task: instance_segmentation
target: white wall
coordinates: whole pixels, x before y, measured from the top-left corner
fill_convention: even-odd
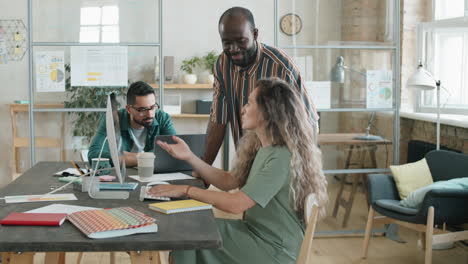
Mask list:
[[[228,8],[234,6],[245,6],[253,12],[259,32],[259,41],[272,45],[274,40],[274,0],[231,0],[227,1],[205,0],[172,0],[164,2],[164,54],[175,57],[175,73],[177,81],[181,73],[179,69],[181,61],[194,55],[201,56],[212,50],[222,52],[217,26],[220,15]],[[340,35],[340,0],[320,1],[300,0],[302,1],[281,1],[279,16],[291,12],[293,5],[304,22],[304,29],[295,39],[279,34],[281,44],[322,44],[328,40],[338,40]],[[5,150],[0,153],[0,186],[9,182],[11,174],[10,165],[12,161],[11,152],[11,124],[8,105],[15,100],[28,100],[28,55],[26,54],[22,61],[0,65],[0,125],[4,128],[0,136],[0,145]],[[40,0],[33,3],[41,5],[41,9],[35,8],[36,18],[34,22],[35,41],[77,41],[79,34],[79,8],[82,2],[95,3],[100,1],[61,0]],[[157,7],[153,0],[123,0],[117,1],[120,5],[121,41],[158,41],[155,37],[159,29],[156,23],[159,19]],[[154,56],[158,51],[154,48],[138,48],[138,51],[129,53],[129,79],[134,80],[140,79],[150,82],[154,82]],[[27,26],[27,1],[0,1],[0,19],[22,19]],[[40,113],[35,115],[37,120],[36,135],[59,135],[60,114],[50,113]],[[186,102],[183,106],[184,111],[194,111],[194,99],[211,99],[211,91],[177,91],[166,92],[181,94]],[[205,131],[207,120],[185,120],[177,119],[175,123],[177,130],[182,133],[196,133]],[[63,102],[65,93],[38,93],[35,98],[40,102]],[[55,149],[37,150],[37,160],[57,160],[60,154]],[[20,120],[21,135],[27,136],[28,127],[27,116],[23,115]],[[327,74],[329,66],[318,69],[317,76]],[[27,150],[23,150],[20,155],[23,160],[28,161],[29,157]],[[79,157],[69,149],[67,159],[76,159]],[[65,138],[68,146],[72,140],[69,135]],[[324,31],[317,32],[317,22]],[[56,47],[64,50],[68,58],[68,48]],[[28,167],[28,162],[24,162],[23,166]]]

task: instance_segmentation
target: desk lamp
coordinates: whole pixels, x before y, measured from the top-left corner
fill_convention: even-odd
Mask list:
[[[343,84],[345,79],[345,70],[353,72],[358,73],[361,75],[365,76],[367,75],[363,72],[356,70],[345,65],[344,64],[344,57],[342,56],[338,56],[335,64],[331,70],[330,77],[331,82],[335,82]]]
[[[408,80],[407,84],[408,88],[414,89],[425,90],[432,90],[436,88],[437,94],[437,118],[436,127],[437,131],[436,138],[436,150],[440,150],[440,87],[441,83],[440,80],[436,80],[431,73],[425,70],[421,62],[420,62],[416,71]]]
[[[383,140],[383,138],[379,136],[375,135],[371,135],[370,132],[371,126],[375,116],[375,112],[372,112],[372,113],[369,119],[367,129],[366,127],[366,132],[364,135],[360,135],[353,138],[353,139],[360,140]]]

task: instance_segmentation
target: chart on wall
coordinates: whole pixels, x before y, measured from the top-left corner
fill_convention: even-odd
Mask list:
[[[65,91],[65,85],[64,52],[62,51],[44,51],[35,53],[36,79],[36,90],[39,92],[56,92]]]
[[[128,82],[128,51],[126,46],[107,47],[105,46],[75,46],[71,48],[71,86],[90,86],[94,87],[105,86],[127,86]]]
[[[366,79],[367,81],[366,86],[367,90],[366,96],[366,108],[392,108],[393,96],[392,97],[393,91],[392,90],[393,85],[392,80],[392,71],[386,70],[368,70],[366,73]]]

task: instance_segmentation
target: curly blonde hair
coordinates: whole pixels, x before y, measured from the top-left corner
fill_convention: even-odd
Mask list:
[[[294,209],[299,216],[303,215],[306,197],[313,192],[318,202],[320,218],[325,215],[325,205],[328,199],[327,190],[327,182],[322,169],[322,157],[320,149],[316,145],[316,136],[314,124],[310,114],[307,110],[303,100],[297,90],[278,78],[270,78],[257,81],[258,92],[256,102],[265,122],[266,135],[272,141],[272,145],[281,146],[286,146],[292,154],[290,165],[290,193],[294,203]],[[257,152],[261,147],[261,143],[255,132],[248,131],[241,140],[237,152],[232,174],[238,178],[241,187],[245,184]]]

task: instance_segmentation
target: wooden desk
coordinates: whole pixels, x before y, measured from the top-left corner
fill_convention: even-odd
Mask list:
[[[29,112],[29,104],[10,104],[10,113],[12,125],[12,135],[13,141],[12,152],[12,156],[15,162],[12,165],[12,172],[16,173],[20,172],[20,160],[18,148],[25,148],[30,146],[29,137],[18,137],[18,130],[16,120],[17,120],[16,115],[22,112]],[[64,113],[61,113],[60,137],[55,138],[45,137],[35,137],[35,146],[41,148],[60,148],[60,156],[61,160],[65,160],[64,137]],[[63,104],[36,104],[34,108],[63,108]]]
[[[89,239],[67,220],[61,227],[26,226],[0,226],[0,252],[4,252],[4,261],[8,258],[13,261],[5,263],[32,263],[33,252],[53,252],[48,256],[57,256],[59,251],[61,255],[56,260],[48,263],[60,263],[59,259],[65,257],[63,252],[98,251],[131,251],[132,263],[157,263],[149,260],[158,256],[158,251],[165,250],[174,250],[220,248],[222,241],[212,211],[208,210],[169,215],[159,213],[148,208],[148,204],[155,201],[139,201],[139,185],[136,190],[131,191],[129,200],[94,200],[88,197],[87,193],[75,192],[71,186],[62,192],[73,192],[77,197],[78,201],[59,201],[58,203],[106,208],[129,206],[157,219],[158,233],[140,234],[107,239]],[[21,176],[0,191],[0,197],[11,195],[30,194],[42,194],[50,191],[50,186],[59,185],[58,178],[50,176],[55,172],[70,167],[70,163],[62,162],[40,162]],[[54,203],[50,202],[4,204],[4,200],[0,200],[1,207],[0,214],[0,220],[12,212],[22,212]],[[183,180],[176,183],[183,184],[189,184],[199,186],[203,184],[200,180]],[[129,169],[129,175],[137,173]],[[26,252],[18,255],[14,252]],[[134,181],[127,177],[126,181]],[[135,252],[141,250],[141,255]]]
[[[371,162],[371,168],[377,168],[376,151],[378,145],[388,145],[392,143],[391,141],[385,139],[377,140],[359,140],[353,138],[363,134],[349,133],[338,133],[334,134],[319,134],[318,141],[319,145],[345,145],[349,147],[345,164],[345,169],[349,169],[351,165],[358,165],[357,168],[365,168],[365,161],[367,155]],[[332,215],[336,218],[340,205],[345,209],[345,214],[343,219],[342,226],[346,227],[349,219],[354,199],[359,182],[363,182],[363,189],[367,196],[367,178],[365,174],[348,174],[346,175],[342,175],[340,183],[340,187],[336,198]],[[352,182],[351,191],[348,199],[346,200],[343,196],[344,189],[347,176],[352,177]],[[351,161],[355,151],[359,156],[359,162],[356,164],[352,164]]]

